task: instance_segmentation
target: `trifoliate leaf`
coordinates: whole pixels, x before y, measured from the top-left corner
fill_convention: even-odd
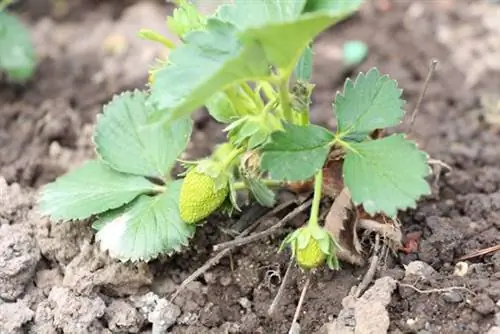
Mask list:
[[[100,245],[101,249],[109,251],[110,256],[125,261],[148,261],[155,258],[161,254],[169,254],[179,250],[188,243],[188,239],[193,235],[195,228],[182,221],[179,214],[178,203],[180,188],[183,181],[179,180],[168,184],[166,192],[155,196],[142,195],[125,207],[104,214],[95,225],[100,228],[96,238]]]
[[[185,0],[178,0],[178,8],[174,9],[173,14],[167,18],[167,24],[170,29],[179,36],[182,37],[191,32],[196,30],[203,29],[206,23],[206,19],[199,11],[194,5]]]
[[[391,217],[397,214],[398,209],[404,210],[409,207],[414,208],[419,197],[430,193],[430,188],[425,179],[429,172],[426,154],[418,149],[414,143],[405,139],[401,133],[381,139],[359,143],[348,143],[349,150],[345,158],[343,168],[344,180],[351,193],[353,201],[357,204],[363,204],[364,209],[370,214],[382,212]]]
[[[146,105],[146,93],[139,91],[126,92],[114,97],[112,101],[104,107],[103,113],[98,120],[94,139],[98,153],[111,167],[121,172],[165,179],[169,177],[171,169],[179,155],[184,151],[189,140],[192,129],[192,120],[185,117],[176,121],[168,126],[164,124],[148,124],[148,118],[151,108]]]
[[[402,90],[397,87],[396,81],[392,80],[386,75],[382,75],[375,67],[365,74],[361,72],[354,82],[349,79],[345,80],[344,93],[337,95],[334,105],[338,124],[337,135],[341,138],[352,136],[355,134],[367,134],[376,129],[380,128],[384,128],[396,125],[400,122],[404,114],[403,106],[404,102],[401,98]]]
[[[332,6],[331,10],[325,5],[320,11],[300,14],[298,2],[247,1],[239,0],[236,4],[221,8],[216,19],[210,17],[204,30],[192,32],[185,37],[184,44],[173,50],[169,57],[170,63],[162,70],[158,71],[149,101],[157,106],[153,119],[167,121],[190,113],[205,103],[215,93],[236,82],[267,79],[272,75],[270,67],[274,66],[281,70],[280,75],[287,76],[293,71],[302,51],[314,37],[329,26],[351,14],[360,4],[360,0],[343,2],[343,6]],[[240,19],[244,16],[245,20]]]
[[[187,35],[182,45],[171,51],[169,58],[170,63],[156,73],[155,82],[151,89],[152,93],[149,102],[157,106],[158,110],[153,115],[155,119],[171,120],[190,113],[202,105],[216,92],[238,80],[270,76],[270,66],[260,48],[256,43],[248,43],[244,48],[240,43],[236,35],[236,26],[210,18],[204,31],[195,31]]]
[[[55,181],[43,187],[39,201],[40,209],[44,215],[48,215],[55,220],[64,220],[83,219],[102,212],[119,207],[131,201],[141,194],[154,192],[157,186],[147,180],[143,177],[123,174],[113,170],[100,161],[95,160],[91,160],[79,168],[62,176]]]
[[[5,12],[0,12],[0,71],[5,71],[9,80],[16,82],[23,82],[31,78],[34,73],[36,66],[36,56],[35,52],[28,29],[22,23],[19,19]]]
[[[309,178],[322,168],[330,149],[330,143],[333,138],[333,134],[326,129],[315,125],[302,126],[294,125],[287,125],[283,132],[277,132],[272,135],[270,142],[265,145],[262,149],[262,153],[261,168],[271,174],[272,179],[294,181],[305,180]]]

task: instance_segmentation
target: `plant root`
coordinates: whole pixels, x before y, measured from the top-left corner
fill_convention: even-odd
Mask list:
[[[460,290],[465,291],[469,293],[474,296],[476,295],[474,292],[469,289],[465,287],[454,286],[445,288],[425,289],[423,290],[416,287],[414,285],[402,283],[397,284],[401,287],[406,287],[411,289],[421,294],[443,293],[447,292],[451,292],[456,290]]]
[[[359,298],[361,295],[368,287],[373,280],[375,276],[377,269],[379,261],[380,241],[380,235],[376,233],[375,238],[375,243],[373,253],[371,260],[370,265],[361,282],[358,286],[354,294],[354,298]]]

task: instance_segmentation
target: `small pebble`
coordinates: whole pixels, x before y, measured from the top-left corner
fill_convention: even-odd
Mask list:
[[[422,261],[412,261],[412,262],[408,264],[405,268],[405,279],[411,279],[417,277],[425,281],[429,281],[431,278],[436,272],[430,265]]]
[[[238,302],[239,302],[239,303],[243,308],[247,310],[251,309],[251,303],[249,299],[245,297],[241,297],[243,298],[240,298]]]
[[[463,301],[463,297],[458,293],[453,291],[449,292],[447,292],[442,295],[443,300],[448,303],[459,303]]]
[[[491,298],[486,294],[479,294],[470,301],[470,304],[473,309],[477,312],[483,315],[488,315],[494,312],[495,310],[495,304]]]
[[[465,276],[468,272],[469,271],[469,267],[467,263],[465,262],[460,262],[456,263],[453,275],[461,277]]]
[[[220,284],[223,286],[229,286],[231,284],[232,280],[230,276],[222,276],[220,279]]]

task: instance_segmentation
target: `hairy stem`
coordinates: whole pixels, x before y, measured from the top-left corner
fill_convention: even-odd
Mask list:
[[[280,83],[280,100],[284,115],[284,118],[290,123],[294,123],[292,111],[291,107],[291,103],[289,91],[289,76],[285,77]]]
[[[307,110],[300,113],[300,125],[304,126],[309,124],[310,123],[309,114],[309,110]]]
[[[252,90],[248,83],[243,83],[241,86],[243,90],[247,95],[249,97],[254,101],[256,105],[259,109],[263,109],[264,108],[264,104],[261,99],[260,96],[258,96],[254,90]]]
[[[274,188],[275,187],[279,187],[283,186],[285,182],[277,180],[268,180],[265,179],[261,180],[266,186]],[[240,190],[247,189],[247,185],[243,182],[242,181],[238,181],[238,182],[233,183],[233,189],[237,191],[238,190]]]
[[[236,158],[242,153],[243,153],[244,149],[240,148],[238,149],[233,149],[226,159],[224,160],[223,164],[226,170],[227,169],[233,164],[233,163]]]
[[[260,90],[261,88],[263,92],[268,101],[275,99],[276,93],[273,87],[270,83],[266,81],[262,81],[260,84]]]
[[[319,218],[319,209],[322,196],[322,195],[323,172],[321,168],[316,174],[315,176],[314,187],[314,193],[310,217],[308,224],[309,226],[314,227],[319,227],[318,216]]]

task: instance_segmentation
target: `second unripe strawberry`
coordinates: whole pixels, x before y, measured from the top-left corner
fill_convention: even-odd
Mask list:
[[[301,249],[295,249],[296,260],[299,266],[304,269],[313,269],[318,267],[324,263],[327,257],[327,256],[321,249],[318,242],[315,238],[311,237],[305,247]],[[296,244],[293,244],[294,248],[296,247]]]
[[[179,205],[181,219],[187,223],[192,224],[200,221],[206,218],[221,206],[229,192],[229,186],[226,185],[218,190],[214,179],[208,175],[198,172],[195,167],[189,171],[186,175],[180,192]]]

